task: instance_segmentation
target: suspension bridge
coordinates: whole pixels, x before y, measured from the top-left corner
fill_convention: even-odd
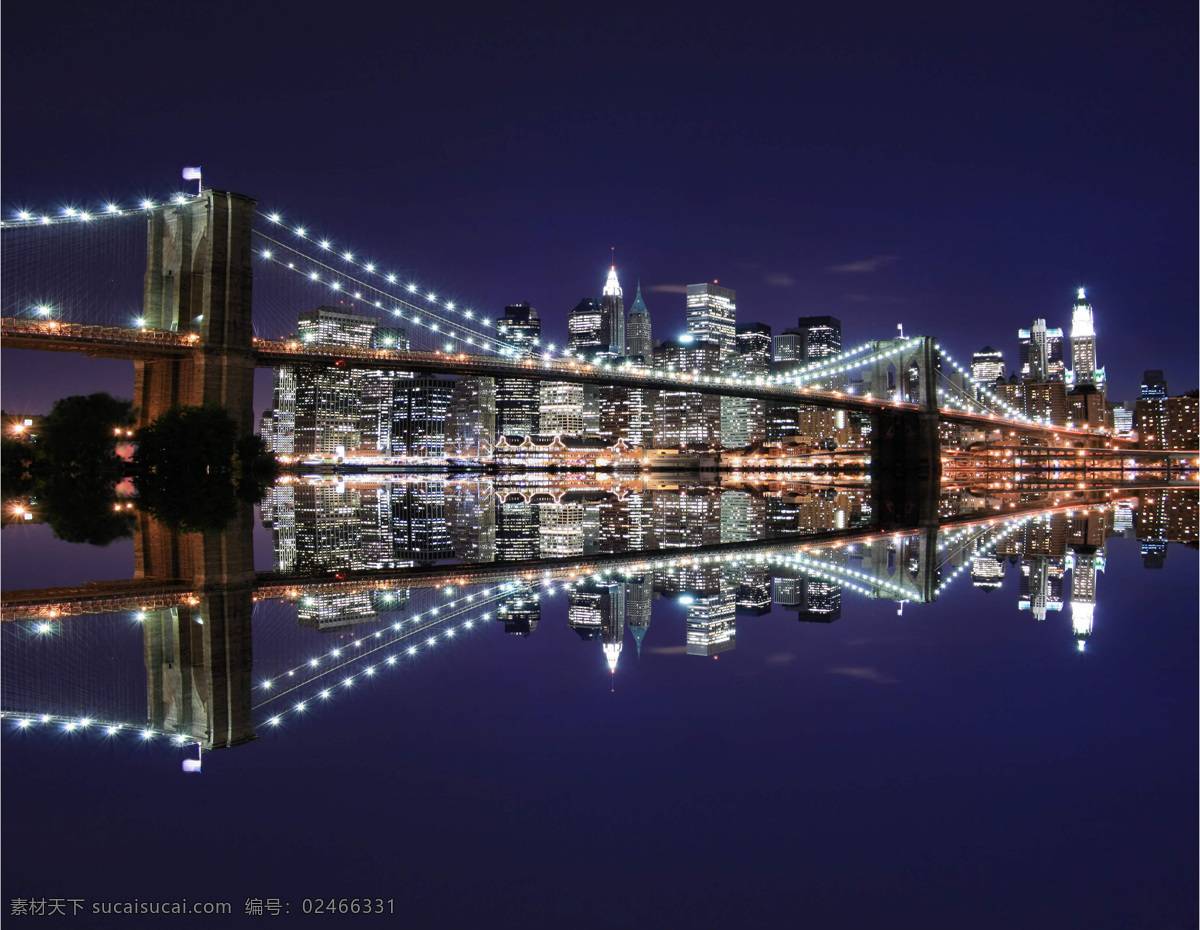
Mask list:
[[[252,197],[208,189],[196,196],[178,195],[163,204],[145,199],[136,205],[105,204],[93,211],[68,206],[52,214],[21,210],[2,225],[9,269],[0,335],[5,347],[72,352],[136,362],[135,401],[146,423],[174,404],[220,403],[227,407],[245,430],[253,430],[252,379],[254,366],[302,365],[411,371],[618,386],[792,402],[868,414],[877,419],[872,455],[886,467],[914,468],[937,475],[937,422],[942,421],[976,429],[1099,446],[1103,436],[1089,429],[1068,429],[1026,417],[990,390],[969,384],[966,372],[934,338],[924,336],[870,341],[786,374],[752,377],[654,369],[629,361],[582,357],[552,343],[514,344],[496,332],[490,319],[364,257],[365,253],[278,214],[260,211]],[[59,302],[41,295],[48,272],[36,270],[40,256],[52,255],[50,279],[82,264],[69,251],[80,240],[54,235],[67,230],[99,236],[99,227],[127,228],[131,220],[146,227],[144,271],[139,306],[131,311],[132,295],[106,302],[81,284]],[[335,301],[405,330],[412,348],[362,349],[289,339],[296,326],[296,309]],[[292,288],[282,310],[255,308],[255,280],[269,270],[282,274]],[[107,274],[107,254],[93,250],[88,273]],[[14,279],[30,268],[29,282]]]

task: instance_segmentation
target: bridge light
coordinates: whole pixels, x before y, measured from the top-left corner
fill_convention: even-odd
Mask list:
[[[40,223],[44,225],[48,225],[51,221],[49,217],[43,214],[40,219]]]
[[[315,281],[319,280],[319,274],[315,271],[310,274],[310,280]]]
[[[135,325],[140,328],[145,328],[145,322],[146,322],[144,318],[139,317],[135,319]]]
[[[267,259],[272,259],[272,252],[268,249],[262,251],[262,256]]]
[[[329,240],[321,240],[319,244],[323,250],[328,250],[331,244],[330,244]]]
[[[389,274],[385,276],[388,283],[395,284],[397,280],[395,274]]]
[[[375,268],[374,264],[369,263],[365,265],[365,270],[370,273],[374,272]]]
[[[26,211],[17,211],[17,217],[22,220],[28,220],[31,218],[31,214]]]
[[[340,291],[341,287],[341,283],[335,280],[331,285],[332,290],[336,291]]]
[[[410,283],[407,287],[408,291],[415,293],[417,290],[417,285],[414,283]]]
[[[352,262],[354,258],[353,254],[348,251],[342,254],[343,259],[349,262]]]
[[[295,228],[295,234],[302,238],[306,238],[306,231],[304,227],[299,227]]]

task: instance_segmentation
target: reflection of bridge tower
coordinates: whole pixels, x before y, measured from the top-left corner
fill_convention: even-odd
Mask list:
[[[249,585],[240,588],[209,592],[191,605],[147,613],[143,629],[144,657],[147,676],[147,721],[152,729],[185,737],[210,749],[234,746],[256,738],[252,718],[251,689],[252,644],[251,625],[253,602]]]
[[[141,426],[147,424],[172,406],[218,404],[226,407],[243,434],[254,431],[253,400],[251,223],[256,201],[239,194],[210,190],[182,204],[172,204],[150,212],[142,321],[144,328],[197,334],[199,349],[182,358],[135,361],[135,401]]]
[[[863,558],[864,566],[869,565],[871,577],[897,585],[901,591],[889,590],[882,596],[902,597],[920,602],[935,601],[938,581],[937,531],[935,527],[926,528],[915,534],[878,538],[867,543]]]
[[[878,397],[886,396],[916,405],[916,409],[879,411],[872,432],[871,467],[873,504],[882,527],[912,527],[929,525],[936,520],[941,467],[941,455],[938,430],[938,351],[931,336],[875,343],[876,350],[885,350],[894,343],[896,355],[877,360],[864,375],[864,389]]]
[[[252,539],[253,511],[247,504],[222,535],[173,532],[142,513],[135,525],[135,577],[149,581],[185,581],[195,593],[189,605],[147,613],[143,633],[147,683],[148,717],[151,727],[197,740],[207,748],[224,748],[255,738],[251,714],[251,692],[253,585],[255,580]]]

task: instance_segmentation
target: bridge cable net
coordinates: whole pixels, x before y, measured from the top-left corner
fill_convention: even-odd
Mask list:
[[[367,259],[362,251],[349,246],[343,241],[314,235],[308,225],[285,223],[278,213],[257,212],[253,229],[255,270],[255,334],[261,338],[273,339],[290,338],[296,331],[297,313],[329,305],[357,314],[378,317],[381,327],[403,330],[410,347],[417,350],[515,355],[521,351],[499,337],[486,313],[465,306],[416,281],[412,272],[398,271],[395,266]]]
[[[147,218],[145,212],[137,209],[93,213],[74,209],[74,216],[59,215],[43,224],[38,220],[0,223],[0,308],[3,316],[49,324],[60,322],[134,328],[142,314],[146,251]]]
[[[73,734],[113,735],[104,732],[114,727],[127,733],[140,733],[147,721],[147,680],[144,660],[143,625],[137,614],[123,613],[54,620],[25,621],[0,624],[0,711],[8,728],[52,731],[63,737]]]

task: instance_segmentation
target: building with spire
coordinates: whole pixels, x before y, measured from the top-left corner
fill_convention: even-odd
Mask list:
[[[1104,367],[1097,367],[1097,362],[1093,308],[1087,300],[1084,288],[1079,288],[1072,312],[1071,344],[1072,348],[1072,379],[1076,389],[1094,388],[1102,393],[1106,391],[1106,379]]]
[[[627,357],[641,356],[647,362],[651,361],[653,347],[651,319],[641,293],[639,281],[634,302],[630,309],[627,324],[627,333],[625,347],[625,353]]]
[[[607,343],[607,351],[617,356],[624,355],[626,339],[626,323],[622,289],[619,284],[615,265],[611,265],[602,293],[601,304],[601,336]]]

